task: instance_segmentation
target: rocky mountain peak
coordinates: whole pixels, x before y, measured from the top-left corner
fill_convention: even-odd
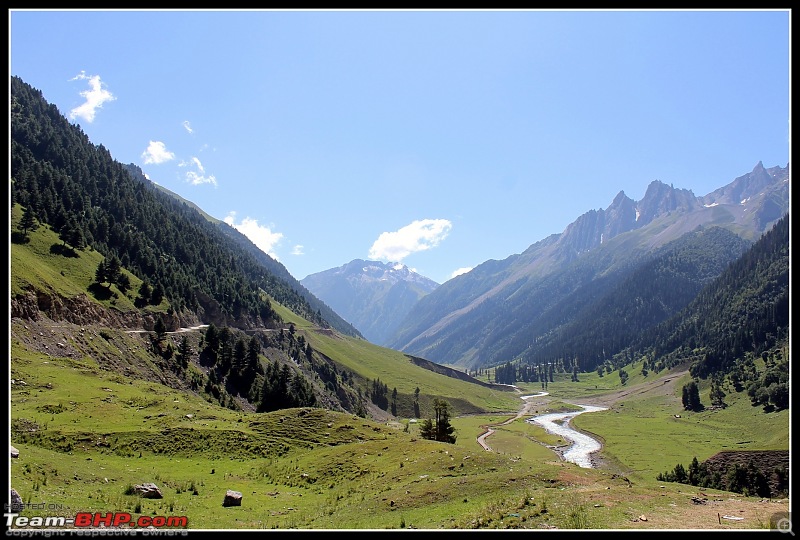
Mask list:
[[[688,211],[697,208],[701,205],[691,190],[675,188],[658,180],[654,180],[650,183],[642,200],[638,201],[637,208],[638,214],[637,221],[639,227],[648,224],[657,218],[678,211]]]
[[[427,289],[433,290],[438,284],[414,271],[404,264],[399,262],[385,262],[370,260],[356,259],[336,268],[306,277],[306,280],[314,281],[313,276],[328,273],[351,282],[385,282],[392,284],[402,281],[407,281],[420,284]]]
[[[738,177],[732,182],[700,198],[703,205],[709,206],[717,204],[730,204],[739,205],[744,204],[751,198],[762,192],[777,180],[785,179],[788,185],[789,167],[774,167],[767,170],[760,160],[750,173]],[[782,190],[784,186],[779,183],[777,188]]]
[[[606,221],[604,225],[603,236],[601,240],[606,240],[633,229],[636,227],[637,214],[635,201],[625,195],[624,191],[620,191],[611,204],[606,210]]]
[[[400,262],[386,262],[360,259],[356,259],[341,266],[307,276],[300,282],[343,317],[351,322],[368,340],[381,345],[394,330],[402,318],[421,297],[426,295],[438,287],[438,283],[416,272]]]

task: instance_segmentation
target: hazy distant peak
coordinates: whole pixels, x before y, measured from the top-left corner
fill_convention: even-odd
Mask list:
[[[401,262],[385,262],[372,260],[356,259],[339,267],[308,276],[306,280],[313,281],[315,276],[328,274],[337,275],[349,281],[369,282],[380,281],[394,283],[401,281],[405,281],[423,284],[425,288],[431,290],[439,285],[432,280],[419,274]]]
[[[356,259],[341,266],[307,276],[300,282],[332,308],[346,320],[350,321],[365,337],[374,343],[381,344],[394,332],[402,319],[418,300],[438,287],[438,283],[419,274],[399,261],[386,262],[360,259]]]

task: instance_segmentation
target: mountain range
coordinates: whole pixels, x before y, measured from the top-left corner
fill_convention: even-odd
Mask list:
[[[325,276],[345,291],[365,291],[365,302],[342,299],[382,317],[395,296],[411,307],[394,333],[437,325],[441,343],[416,339],[441,361],[372,344],[346,319],[235,230],[146,178],[135,164],[120,165],[20,78],[11,78],[9,439],[11,444],[9,493],[20,509],[15,529],[30,534],[36,521],[63,526],[68,515],[128,516],[140,523],[175,517],[171,525],[199,530],[331,529],[589,529],[710,527],[718,523],[697,504],[717,504],[717,517],[737,514],[732,527],[764,526],[764,496],[778,517],[787,513],[789,477],[789,213],[784,211],[789,168],[760,169],[703,198],[656,183],[647,204],[618,196],[612,208],[584,215],[568,228],[503,261],[491,261],[438,287],[400,265],[357,260]],[[543,410],[569,410],[586,398],[609,408],[575,419],[577,429],[589,430],[603,440],[595,470],[560,461],[563,443],[526,421]],[[713,464],[728,484],[684,486],[655,475],[694,458]],[[681,407],[681,385],[699,387],[697,408]],[[747,458],[748,484],[721,468]],[[430,438],[434,425],[456,428],[457,439]],[[445,365],[453,359],[483,369],[458,369]],[[755,473],[776,486],[776,500]],[[653,500],[661,500],[668,512],[654,512]],[[164,498],[144,497],[141,487]],[[779,452],[778,461],[757,456]]]
[[[81,268],[78,282],[62,273],[54,285],[37,270],[12,272],[11,317],[35,318],[37,312],[82,323],[95,314],[120,326],[155,331],[159,324],[168,331],[204,324],[264,335],[263,346],[274,347],[294,365],[307,358],[305,378],[313,382],[320,400],[339,400],[347,411],[360,404],[359,391],[390,366],[371,366],[362,377],[343,376],[332,356],[315,352],[308,341],[283,341],[288,320],[299,318],[320,331],[376,341],[431,371],[431,361],[453,373],[499,366],[557,364],[563,370],[591,371],[609,363],[618,368],[667,338],[657,330],[683,310],[780,221],[789,217],[789,166],[766,168],[759,162],[751,172],[702,197],[656,180],[651,182],[642,200],[634,201],[620,191],[608,208],[584,213],[559,234],[550,235],[504,260],[489,260],[440,286],[399,264],[359,260],[299,281],[239,232],[146,178],[137,166],[117,164],[102,145],[95,146],[36,90],[12,77],[11,148],[12,244],[20,254],[32,251],[25,246],[37,224],[46,226],[59,240],[45,257],[59,256],[57,264],[77,258],[96,264],[96,269]],[[757,279],[779,285],[753,307],[765,320],[743,322],[744,328],[725,329],[720,315],[706,315],[722,333],[740,353],[742,340],[750,339],[750,350],[760,351],[775,345],[789,325],[782,311],[788,297],[788,252],[770,252],[772,271]],[[249,368],[241,366],[233,378],[247,388],[228,383],[229,397],[217,389],[214,396],[229,406],[236,395],[247,401],[258,397],[242,395],[259,386],[245,376]],[[697,348],[697,337],[683,330],[677,348]],[[743,333],[757,328],[771,338],[757,343]],[[228,375],[231,351],[226,351],[217,378]],[[339,383],[347,383],[349,395],[335,397]],[[761,282],[747,284],[748,291],[765,289]],[[97,302],[107,305],[101,316],[92,305]]]
[[[358,329],[364,337],[379,345],[384,345],[413,306],[424,296],[435,290],[439,286],[436,282],[417,273],[401,263],[389,263],[356,259],[340,267],[312,274],[302,279],[300,283]]]
[[[565,340],[605,343],[609,325],[585,324],[589,312],[595,321],[604,317],[599,307],[630,291],[625,284],[659,257],[671,257],[669,250],[692,249],[673,242],[702,243],[706,260],[694,259],[700,266],[691,277],[685,273],[668,298],[644,297],[649,310],[658,312],[659,316],[635,317],[645,309],[630,309],[630,334],[661,322],[684,307],[705,283],[717,275],[789,210],[789,166],[765,168],[760,161],[751,171],[703,197],[657,180],[650,183],[642,200],[634,201],[621,191],[606,209],[587,211],[563,230],[531,245],[527,250],[499,261],[490,260],[440,286],[423,287],[424,278],[413,272],[396,273],[393,264],[358,260],[308,277],[300,282],[374,342],[450,366],[475,369],[517,359],[528,361],[564,355]],[[591,369],[603,360],[603,346],[598,350],[580,349],[582,368]],[[589,327],[604,333],[586,336]],[[569,354],[579,354],[573,345]]]
[[[521,358],[536,358],[547,338],[571,322],[565,310],[570,302],[590,303],[604,300],[601,286],[619,282],[653,257],[657,249],[701,227],[721,227],[750,242],[754,241],[789,210],[789,166],[766,169],[760,161],[751,172],[703,197],[696,197],[692,192],[655,181],[651,182],[642,200],[634,202],[621,191],[607,209],[589,211],[579,217],[560,234],[552,235],[532,245],[522,253],[499,261],[487,261],[470,272],[452,279],[422,299],[409,312],[388,346],[449,365],[475,368]],[[588,368],[602,361],[602,352],[594,351],[592,359],[584,359]],[[742,253],[734,250],[731,257]]]

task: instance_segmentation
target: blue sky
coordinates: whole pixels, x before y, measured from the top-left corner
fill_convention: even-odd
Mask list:
[[[401,262],[439,283],[489,259],[503,259],[564,228],[587,210],[606,208],[620,191],[639,201],[653,179],[704,195],[751,171],[760,160],[767,167],[788,165],[790,152],[790,10],[755,11],[508,11],[359,11],[9,10],[9,71],[37,89],[96,144],[105,146],[119,162],[138,164],[151,179],[241,230],[299,279],[359,258]]]

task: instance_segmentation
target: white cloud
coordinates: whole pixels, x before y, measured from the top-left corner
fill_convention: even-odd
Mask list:
[[[190,170],[185,173],[185,180],[193,185],[208,184],[212,184],[216,186],[217,182],[215,176],[211,175],[206,175],[204,167],[198,158],[192,157],[188,162],[184,161],[179,164],[180,167],[191,167],[195,170]]]
[[[188,120],[187,120],[182,123],[185,130],[190,134],[194,133],[193,132],[193,130]]]
[[[193,171],[187,171],[186,176],[186,181],[194,185],[209,184],[217,185],[216,179],[214,175],[207,176],[201,175]]]
[[[304,255],[304,246],[299,244],[294,246],[291,253],[293,255]]]
[[[274,248],[279,245],[280,241],[283,237],[282,233],[272,231],[270,227],[259,225],[257,220],[247,217],[242,220],[239,224],[235,224],[235,218],[236,212],[232,212],[222,221],[233,227],[246,236],[261,250],[276,260],[280,260],[274,250]]]
[[[70,80],[88,80],[90,89],[80,92],[80,95],[86,99],[86,102],[70,111],[70,118],[74,120],[76,118],[82,118],[91,124],[95,117],[97,109],[101,108],[105,102],[112,101],[116,99],[108,90],[104,88],[104,84],[98,75],[87,76],[84,70],[78,75]]]
[[[384,260],[398,262],[412,253],[429,249],[438,245],[447,235],[452,227],[451,221],[443,219],[426,219],[422,220],[416,220],[394,232],[383,232],[373,244],[369,252],[369,259]]]
[[[180,166],[185,167],[189,167],[194,166],[200,173],[204,173],[205,169],[200,161],[197,157],[192,157],[188,162],[186,161],[181,162]]]
[[[475,267],[462,267],[452,272],[450,276],[451,279],[457,276],[467,273],[473,269]]]
[[[171,160],[175,158],[174,154],[166,149],[166,145],[162,142],[158,141],[150,141],[147,149],[143,152],[141,156],[145,164],[160,164]]]

